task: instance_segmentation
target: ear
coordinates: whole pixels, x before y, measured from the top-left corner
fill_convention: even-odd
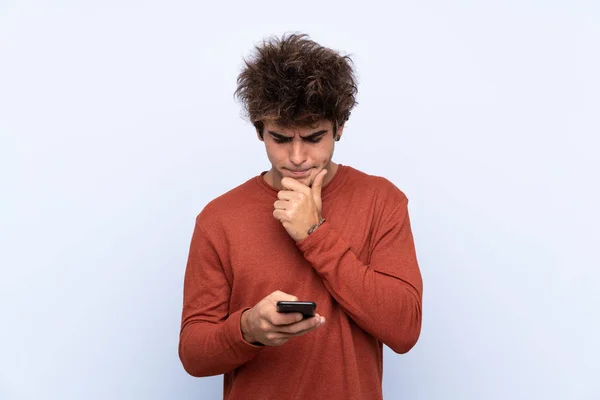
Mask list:
[[[336,131],[335,141],[339,141],[341,138],[343,133],[344,125],[340,125],[342,126],[337,127],[337,133]]]

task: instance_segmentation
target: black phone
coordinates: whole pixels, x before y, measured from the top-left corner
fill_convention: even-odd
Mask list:
[[[277,301],[277,311],[283,313],[301,313],[304,318],[309,318],[315,316],[316,306],[316,302],[294,301]]]

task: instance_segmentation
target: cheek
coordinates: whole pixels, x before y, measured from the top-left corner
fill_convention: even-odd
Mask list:
[[[319,148],[314,154],[315,158],[314,158],[316,162],[323,166],[327,164],[331,160],[333,153],[333,144],[332,146],[328,146],[323,148]]]
[[[282,162],[285,158],[285,152],[282,148],[278,146],[274,146],[270,144],[266,144],[266,150],[268,158],[272,165],[273,164],[278,164]]]

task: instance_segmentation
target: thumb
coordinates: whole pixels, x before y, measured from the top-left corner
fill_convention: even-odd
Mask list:
[[[313,180],[312,189],[313,197],[320,200],[321,196],[322,187],[325,175],[326,175],[328,171],[324,169],[316,176],[314,182]]]
[[[298,301],[298,298],[295,296],[284,292],[279,290],[274,291],[276,292],[271,293],[270,297],[275,301]]]

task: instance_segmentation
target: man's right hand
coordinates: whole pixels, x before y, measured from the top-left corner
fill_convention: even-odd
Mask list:
[[[275,291],[260,301],[252,308],[244,312],[241,317],[241,329],[244,340],[250,343],[254,343],[258,342],[268,346],[279,346],[285,343],[293,337],[303,335],[313,330],[322,326],[325,322],[325,318],[317,314],[313,317],[304,319],[301,313],[278,313],[276,303],[279,301],[298,301],[297,297],[285,293],[280,291]]]

